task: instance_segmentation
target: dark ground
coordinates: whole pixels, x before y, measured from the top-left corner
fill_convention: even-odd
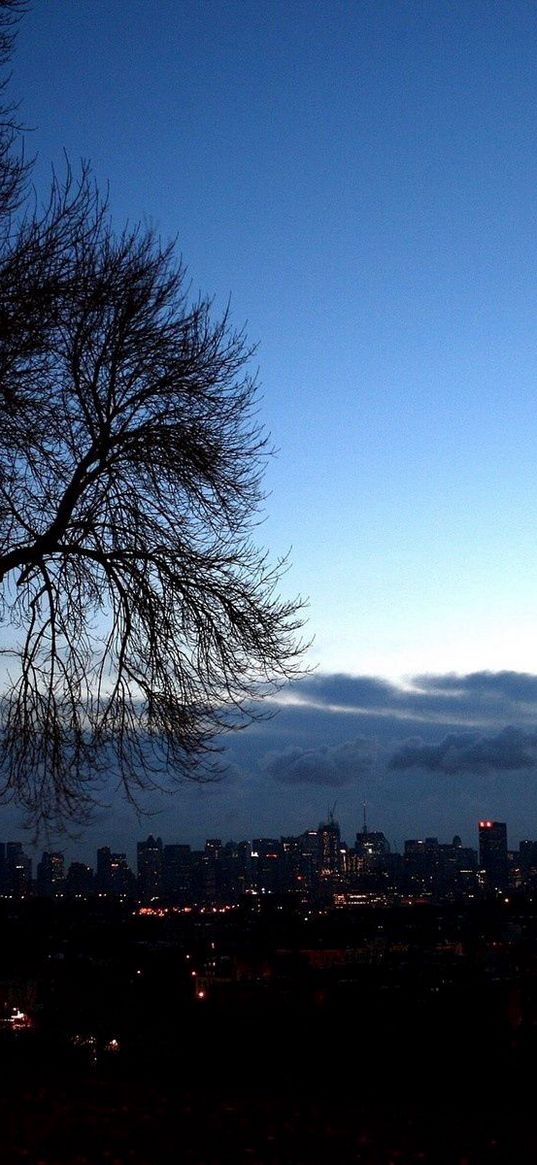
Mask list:
[[[511,912],[506,932],[502,917],[410,912],[390,921],[381,915],[321,921],[309,943],[319,952],[352,948],[354,961],[316,969],[298,956],[305,943],[297,921],[248,923],[142,920],[125,913],[33,905],[0,918],[0,988],[6,992],[26,991],[35,1022],[30,1031],[0,1030],[0,1162],[34,1165],[337,1165],[536,1165],[537,1161],[537,913]],[[219,950],[223,958],[203,1000],[196,1000],[193,962],[202,976]],[[391,939],[380,959],[375,937],[380,922]],[[454,954],[444,943],[456,926],[460,950]],[[73,1043],[75,1032],[94,1037],[93,1045]],[[119,1039],[119,1053],[105,1051],[112,1035]],[[230,974],[231,960],[242,975]]]
[[[282,1025],[273,1015],[251,1017],[247,1028],[207,1011],[195,1030],[170,1030],[166,1039],[148,1041],[145,1061],[143,1039],[130,1057],[116,1056],[92,1065],[67,1050],[15,1036],[3,1044],[0,1108],[0,1161],[50,1165],[153,1165],[159,1162],[192,1165],[327,1165],[341,1161],[375,1165],[408,1165],[416,1162],[443,1165],[523,1165],[537,1162],[537,1125],[534,1094],[535,1055],[495,1043],[497,1032],[471,1047],[472,1039],[462,1048],[456,1031],[450,1048],[445,1033],[418,1023],[413,1038],[410,1023],[391,1040],[381,1031],[375,1044],[368,1033],[344,1030],[344,1012],[326,1017],[306,1013]]]

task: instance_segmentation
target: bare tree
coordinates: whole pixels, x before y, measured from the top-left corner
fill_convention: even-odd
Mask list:
[[[9,231],[12,213],[21,202],[24,191],[24,182],[28,169],[21,146],[20,129],[16,116],[16,106],[9,99],[6,92],[9,78],[5,76],[0,82],[0,231]],[[17,23],[25,8],[24,0],[0,0],[0,67],[5,67],[10,59],[14,41]]]
[[[226,315],[214,323],[209,300],[190,301],[183,266],[150,232],[135,228],[117,237],[86,171],[78,182],[54,183],[47,211],[28,213],[4,239],[0,257],[0,572],[7,686],[1,702],[0,764],[5,794],[20,801],[34,823],[82,818],[97,794],[99,774],[114,767],[129,796],[165,778],[200,778],[221,734],[256,715],[257,700],[300,668],[301,602],[282,599],[278,588],[284,562],[272,566],[250,538],[262,502],[261,477],[268,448],[256,419],[254,381],[247,370],[252,356],[242,333],[233,331]]]

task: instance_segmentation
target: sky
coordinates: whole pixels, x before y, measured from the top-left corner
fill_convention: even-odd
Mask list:
[[[35,0],[21,25],[10,80],[27,136],[38,199],[45,200],[51,169],[89,159],[117,226],[142,221],[178,243],[194,289],[214,296],[215,316],[231,298],[232,319],[257,346],[261,413],[278,452],[268,465],[266,516],[258,534],[274,558],[290,550],[292,566],[283,582],[287,593],[307,595],[312,676],[285,695],[280,715],[229,741],[226,780],[210,789],[184,788],[140,824],[115,799],[77,844],[89,851],[107,828],[112,848],[127,848],[151,828],[168,841],[290,833],[314,826],[333,806],[349,843],[360,826],[365,799],[371,828],[383,828],[392,841],[431,833],[446,841],[455,831],[475,845],[478,816],[508,820],[510,842],[537,835],[537,750],[532,735],[537,699],[537,415],[535,404],[537,361],[537,7],[521,0],[186,0]],[[4,831],[15,827],[5,810]]]

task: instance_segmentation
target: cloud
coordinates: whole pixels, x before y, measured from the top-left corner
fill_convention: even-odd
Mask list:
[[[293,685],[291,690],[306,703],[319,703],[323,705],[345,708],[375,708],[392,704],[397,699],[398,689],[394,684],[381,678],[366,676],[354,676],[343,674],[325,675],[316,673]]]
[[[284,698],[295,702],[295,706],[310,709],[333,716],[347,714],[366,719],[390,721],[394,724],[402,721],[456,728],[480,730],[512,724],[534,723],[537,712],[537,675],[505,671],[496,673],[483,671],[462,675],[453,673],[417,675],[400,684],[372,676],[328,675],[318,674],[306,678],[289,687]]]
[[[449,734],[438,744],[433,745],[419,741],[405,741],[389,760],[389,769],[396,770],[421,769],[429,772],[450,774],[502,772],[533,769],[537,767],[537,733],[529,733],[514,727],[508,727],[491,736],[480,736],[471,733]]]
[[[148,794],[146,801],[150,816],[144,820],[122,803],[113,786],[103,792],[104,808],[79,843],[68,845],[72,855],[93,862],[98,844],[128,851],[135,862],[134,841],[150,832],[162,834],[164,841],[179,841],[201,846],[206,836],[245,837],[303,832],[326,814],[326,801],[335,802],[343,836],[350,839],[361,824],[361,802],[367,802],[368,821],[400,845],[405,837],[462,834],[474,845],[476,822],[483,816],[508,821],[511,836],[532,837],[537,816],[537,674],[478,671],[463,675],[451,673],[419,675],[399,684],[374,676],[316,674],[286,687],[277,715],[259,719],[247,730],[222,738],[223,780],[210,785],[184,782],[175,796]],[[5,841],[25,837],[14,809],[6,805],[2,811],[2,835]]]
[[[376,747],[373,741],[360,738],[334,747],[325,746],[314,749],[288,748],[282,751],[274,751],[267,753],[262,762],[262,769],[278,782],[287,785],[319,785],[331,787],[340,787],[352,784],[364,775],[370,774],[375,763]]]
[[[461,676],[454,673],[438,675],[431,674],[415,677],[413,682],[418,688],[459,693],[478,693],[491,699],[503,696],[514,702],[537,702],[537,675],[507,671],[496,672],[482,671]]]

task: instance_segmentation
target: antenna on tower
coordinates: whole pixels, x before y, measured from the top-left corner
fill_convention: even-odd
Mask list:
[[[366,806],[366,801],[364,801],[363,806],[363,834],[366,835],[368,831],[367,827]]]
[[[337,803],[337,801],[336,800],[333,804],[332,808],[328,807],[328,822],[329,824],[333,824],[334,820],[334,816]]]

